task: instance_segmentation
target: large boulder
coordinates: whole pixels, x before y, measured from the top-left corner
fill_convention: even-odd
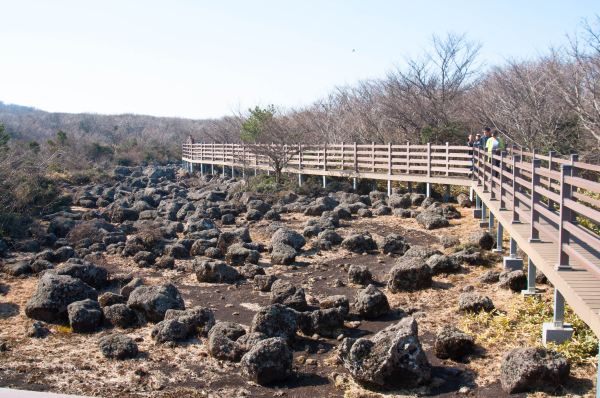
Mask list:
[[[334,307],[332,308],[322,309],[304,312],[299,312],[297,317],[298,321],[298,327],[304,335],[311,336],[315,334],[327,337],[334,338],[340,335],[344,326],[344,319],[347,314],[347,310],[342,307]]]
[[[388,290],[394,293],[405,291],[413,291],[426,288],[431,287],[432,283],[432,274],[431,269],[422,258],[414,257],[402,257],[397,262],[395,266],[389,271],[387,286]]]
[[[422,212],[416,217],[416,221],[425,229],[430,230],[449,226],[449,222],[447,218],[441,215],[436,212],[427,210]]]
[[[67,309],[70,326],[74,332],[86,333],[93,332],[99,327],[102,321],[102,311],[98,302],[90,299],[86,299],[84,300],[74,302],[68,305]]]
[[[382,330],[371,337],[355,339],[345,338],[339,348],[339,355],[343,365],[357,382],[368,386],[383,387],[406,387],[411,388],[426,384],[431,378],[431,367],[421,346],[418,336],[418,329],[416,321],[412,318],[408,317]]]
[[[474,339],[473,337],[450,325],[446,325],[438,330],[434,346],[435,355],[439,358],[444,359],[450,358],[454,360],[458,360],[462,359],[473,351],[474,345]]]
[[[370,284],[364,289],[358,291],[355,298],[354,307],[358,314],[367,319],[374,319],[386,314],[391,310],[386,295],[374,285]]]
[[[289,341],[293,339],[296,333],[297,323],[297,317],[295,311],[281,304],[275,304],[263,307],[255,314],[255,315],[252,321],[250,332],[256,332],[261,333],[268,337],[281,337]]]
[[[194,267],[196,277],[199,282],[216,283],[234,283],[241,278],[240,274],[235,268],[228,265],[222,261],[202,261],[200,262],[196,261]]]
[[[275,337],[266,339],[259,342],[246,353],[241,360],[241,366],[242,372],[248,379],[259,384],[264,385],[277,381],[286,379],[291,373],[292,369],[293,355],[286,342],[285,339]]]
[[[164,318],[167,310],[172,309],[181,310],[185,309],[184,302],[178,290],[173,284],[168,283],[164,285],[144,286],[137,287],[129,296],[127,304],[129,307],[143,314],[146,319],[151,322],[161,322]]]
[[[36,291],[27,303],[25,310],[27,316],[34,319],[52,323],[61,323],[66,322],[68,317],[67,308],[70,303],[87,299],[97,300],[97,294],[96,290],[81,280],[67,275],[58,275],[50,273],[46,273],[39,279]]]
[[[517,348],[506,354],[502,361],[500,381],[503,390],[509,394],[540,390],[551,388],[554,389],[567,381],[570,371],[570,365],[567,359],[561,354],[557,352],[543,348]]]

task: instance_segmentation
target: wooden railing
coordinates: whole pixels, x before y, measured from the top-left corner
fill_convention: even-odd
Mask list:
[[[267,146],[228,144],[204,143],[200,144],[183,144],[183,159],[195,163],[221,164],[249,169],[267,169],[271,167],[271,161],[265,152],[279,153],[290,159],[285,162],[287,171],[308,170],[347,172],[351,174],[370,173],[384,176],[415,175],[426,177],[443,177],[468,179],[472,171],[472,152],[469,146],[443,145],[385,144],[355,144],[301,145],[290,146],[278,144]]]
[[[530,242],[542,240],[555,243],[558,256],[557,269],[570,269],[572,258],[579,264],[600,277],[600,269],[597,264],[600,257],[600,237],[597,232],[600,225],[600,166],[579,162],[577,155],[571,155],[570,159],[559,158],[553,153],[544,155],[516,150],[498,153],[491,156],[476,147],[474,153],[474,177],[478,186],[490,194],[491,199],[500,201],[500,208],[512,211],[512,223],[525,222],[530,225]]]

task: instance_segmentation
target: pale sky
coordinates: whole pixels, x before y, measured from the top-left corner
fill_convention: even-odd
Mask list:
[[[469,38],[482,44],[481,61],[491,66],[508,58],[531,57],[545,52],[550,45],[565,44],[567,34],[573,33],[585,18],[591,19],[600,13],[600,1],[541,1],[537,0],[471,1],[295,0],[214,1],[42,0],[0,0],[0,101],[35,107],[48,111],[110,113],[130,113],[197,118],[217,117],[256,105],[274,104],[286,107],[306,105],[325,95],[337,85],[352,84],[361,79],[381,77],[407,57],[416,55],[430,43],[432,34],[467,33]]]

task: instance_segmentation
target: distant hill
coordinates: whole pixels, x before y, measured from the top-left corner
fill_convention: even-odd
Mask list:
[[[31,107],[4,103],[0,101],[0,123],[4,124],[7,132],[15,139],[43,141],[54,137],[59,130],[66,132],[69,137],[79,137],[84,136],[88,139],[104,143],[116,143],[125,140],[135,139],[139,140],[150,139],[163,142],[181,141],[190,134],[199,139],[204,135],[211,120],[196,120],[190,119],[130,114],[112,115],[105,115],[89,113],[56,113],[48,112]]]

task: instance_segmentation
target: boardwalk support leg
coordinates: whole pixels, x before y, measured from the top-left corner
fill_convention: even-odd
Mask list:
[[[482,200],[481,205],[481,212],[480,223],[480,227],[484,228],[488,226],[487,217],[487,210],[486,205]]]
[[[298,186],[301,187],[302,187],[303,180],[302,175],[303,174],[298,174]]]
[[[565,303],[564,298],[557,288],[554,292],[554,309],[553,322],[543,323],[542,343],[545,345],[549,342],[560,344],[572,338],[573,332],[572,325],[564,323],[564,319]]]
[[[470,187],[469,190],[469,198],[471,202],[474,200],[474,191],[473,187]]]
[[[200,170],[201,176],[204,176],[204,164],[201,163],[200,166]]]
[[[515,240],[511,237],[510,242],[510,252],[508,256],[503,257],[503,261],[504,269],[510,271],[519,270],[523,270],[523,259],[517,257],[517,244]]]
[[[426,197],[431,197],[431,183],[426,183]]]
[[[481,207],[481,200],[479,196],[477,195],[475,195],[475,208],[473,211],[473,217],[476,218],[481,218],[481,212],[482,214]]]
[[[503,251],[503,246],[502,248],[503,242],[503,226],[499,221],[497,225],[496,248],[492,250],[495,253],[502,253]]]
[[[322,178],[322,185],[324,189],[326,188],[327,184],[327,180],[325,175],[323,175]]]
[[[409,181],[407,184],[407,188],[409,193],[412,193],[413,191],[413,187],[412,182]]]
[[[224,179],[226,175],[226,167],[224,164],[222,167],[222,175]]]
[[[540,295],[536,293],[536,268],[534,264],[531,259],[528,260],[527,281],[527,289],[522,291],[523,296],[531,296],[536,297]]]
[[[214,175],[215,173],[215,171],[214,164],[211,164],[211,174]]]
[[[392,187],[391,180],[387,180],[387,193],[388,197],[391,196],[392,192]]]
[[[495,219],[495,217],[491,210],[489,211],[488,228],[490,232],[492,232],[494,227]]]
[[[353,179],[353,190],[356,191],[357,191],[357,179],[355,176]]]

